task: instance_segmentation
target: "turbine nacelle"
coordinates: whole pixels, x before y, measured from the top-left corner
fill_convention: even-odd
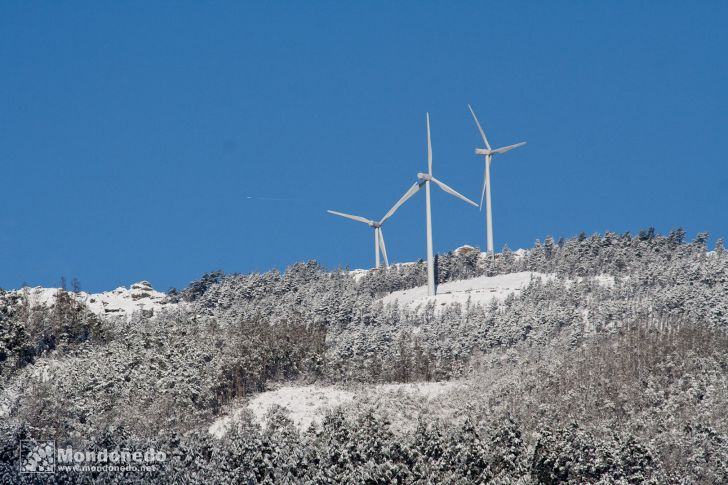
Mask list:
[[[421,181],[423,182],[432,180],[432,176],[430,174],[424,173],[417,173],[417,178]]]
[[[375,264],[378,269],[379,265],[379,256],[380,250],[384,257],[384,262],[386,267],[389,267],[388,259],[382,229],[382,225],[388,216],[379,221],[372,220],[359,216],[343,213],[337,211],[327,210],[328,213],[363,223],[374,229],[375,243]]]
[[[515,144],[495,149],[475,148],[475,154],[478,155],[491,156],[495,154],[502,154],[507,152],[511,150],[522,146],[526,144],[526,142],[522,142]]]

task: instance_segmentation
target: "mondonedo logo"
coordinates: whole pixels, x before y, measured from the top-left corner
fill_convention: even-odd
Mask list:
[[[106,449],[92,450],[75,450],[71,447],[57,449],[53,440],[38,441],[32,440],[22,440],[20,444],[20,471],[24,473],[53,473],[60,471],[154,471],[157,465],[166,461],[166,452],[150,448],[142,451],[126,450],[110,450]]]

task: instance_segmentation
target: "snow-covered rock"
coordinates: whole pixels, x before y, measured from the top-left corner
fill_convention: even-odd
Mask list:
[[[470,253],[479,251],[478,250],[478,249],[472,246],[466,244],[457,248],[453,251],[454,254],[458,254],[458,255]]]
[[[141,311],[154,313],[161,308],[175,306],[173,303],[164,302],[166,294],[153,289],[149,281],[141,281],[131,285],[129,288],[121,287],[111,291],[90,294],[85,292],[70,293],[75,299],[87,305],[92,312],[100,316],[122,316],[130,319],[134,312]],[[26,295],[31,305],[39,305],[52,306],[60,289],[54,288],[33,287],[15,291]]]

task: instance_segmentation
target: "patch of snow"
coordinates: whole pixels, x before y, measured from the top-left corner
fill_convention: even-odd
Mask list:
[[[370,270],[362,269],[357,269],[349,271],[349,275],[352,276],[355,281],[355,282],[359,283],[361,279],[367,275]]]
[[[0,419],[6,419],[10,413],[12,408],[19,397],[20,393],[19,384],[18,386],[15,382],[14,385],[9,386],[4,389],[0,393]]]
[[[401,384],[397,383],[393,384],[383,384],[374,386],[374,391],[381,393],[396,393],[401,392],[411,394],[419,394],[422,398],[431,399],[443,394],[447,393],[460,386],[460,383],[453,381],[440,381],[438,382],[422,382]]]
[[[552,279],[553,275],[531,272],[521,272],[489,277],[483,276],[465,280],[460,280],[437,285],[437,295],[433,297],[427,296],[427,286],[422,286],[405,290],[397,291],[383,297],[382,301],[385,305],[397,301],[400,307],[412,309],[423,307],[432,301],[437,305],[436,309],[455,303],[465,304],[470,300],[471,304],[478,304],[487,305],[493,300],[502,301],[512,294],[519,295],[523,288],[527,286],[533,278],[541,278],[545,281]]]
[[[527,253],[528,252],[526,249],[520,248],[513,252],[513,254],[516,260],[522,259]]]
[[[349,275],[351,275],[357,283],[371,271],[375,268],[370,269],[354,269],[349,271]],[[455,254],[466,253],[479,250],[475,247],[467,244],[465,244],[452,251]],[[527,250],[520,248],[512,252],[513,255],[516,260],[522,259],[527,254]],[[398,266],[406,266],[416,264],[415,262],[403,262],[399,263],[392,263],[389,268],[394,268]],[[483,259],[492,257],[486,252],[479,252],[479,258]],[[502,253],[495,253],[495,258],[500,257]]]
[[[23,293],[28,299],[29,303],[33,306],[39,305],[44,306],[50,306],[55,303],[55,299],[59,289],[55,288],[45,288],[41,287],[27,288],[28,287],[16,291],[19,293]]]
[[[215,420],[208,428],[208,433],[213,436],[219,439],[223,437],[239,419],[244,409],[245,408],[239,408],[229,415],[226,415]]]
[[[349,275],[352,276],[357,284],[363,278],[371,271],[375,271],[375,267],[370,269],[355,269],[349,271]],[[404,262],[400,263],[394,263],[389,266],[389,270],[394,268],[412,265],[417,263],[414,262]]]
[[[355,397],[353,392],[333,387],[320,387],[313,385],[307,386],[291,386],[283,387],[277,390],[261,393],[249,402],[248,407],[253,413],[257,421],[263,425],[265,415],[274,404],[280,405],[289,411],[294,424],[301,429],[306,429],[315,421],[319,422],[327,410],[333,408],[350,401]]]
[[[355,397],[353,392],[329,386],[323,387],[310,385],[308,386],[288,386],[275,390],[261,393],[250,400],[246,407],[252,411],[257,422],[264,424],[264,416],[274,404],[282,406],[290,412],[290,417],[299,429],[307,429],[313,421],[320,422],[327,409],[335,407],[350,401]],[[209,433],[219,438],[225,434],[240,416],[245,408],[234,410],[230,415],[217,419],[208,429]]]
[[[287,410],[291,419],[300,430],[306,430],[313,423],[320,424],[327,411],[336,407],[354,402],[364,397],[386,397],[399,393],[405,393],[421,399],[431,399],[449,392],[459,386],[458,382],[449,381],[445,382],[427,382],[400,384],[388,384],[364,386],[354,389],[344,389],[332,386],[286,386],[279,389],[260,393],[249,401],[245,406],[237,408],[227,415],[219,418],[210,425],[208,432],[219,439],[230,429],[246,409],[250,410],[258,423],[265,426],[265,415],[274,404],[281,406]]]
[[[594,277],[595,281],[600,285],[609,288],[613,288],[615,284],[615,280],[614,276],[610,275],[598,275]]]

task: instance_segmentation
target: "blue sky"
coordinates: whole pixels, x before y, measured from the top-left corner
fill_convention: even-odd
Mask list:
[[[526,247],[550,233],[555,237],[604,231],[633,232],[651,225],[663,232],[682,225],[690,236],[703,229],[715,236],[728,235],[728,165],[724,150],[728,132],[727,2],[95,2],[4,2],[0,4],[0,198],[0,287],[57,284],[61,275],[78,278],[85,290],[99,291],[147,278],[156,288],[182,287],[205,271],[248,272],[286,266],[299,260],[316,259],[327,266],[367,267],[373,263],[372,232],[366,226],[325,214],[326,208],[380,218],[426,166],[425,111],[431,114],[435,175],[473,199],[479,197],[483,161],[472,154],[481,141],[465,105],[472,102],[494,146],[526,140],[528,145],[495,160],[492,172],[495,246]],[[432,192],[435,250],[443,252],[464,244],[484,246],[484,214],[439,191]],[[386,224],[384,231],[391,260],[408,262],[425,256],[424,196],[420,193]]]

